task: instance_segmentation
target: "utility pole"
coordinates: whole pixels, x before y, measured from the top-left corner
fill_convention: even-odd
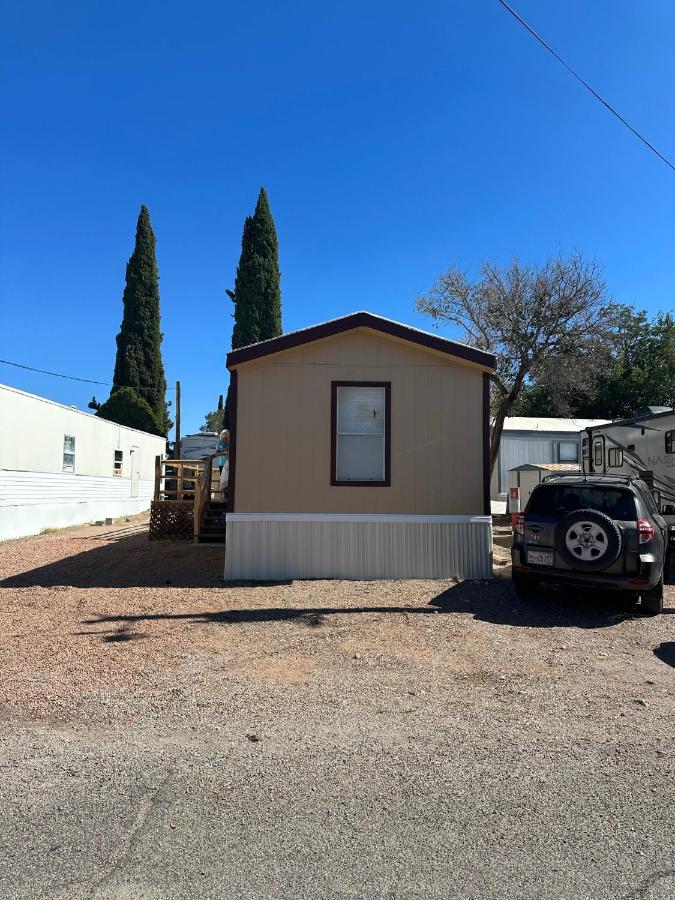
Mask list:
[[[176,384],[175,401],[176,405],[175,410],[176,414],[175,431],[175,436],[174,459],[180,459],[180,453],[181,432],[180,423],[181,408],[180,385],[180,381],[177,379]]]

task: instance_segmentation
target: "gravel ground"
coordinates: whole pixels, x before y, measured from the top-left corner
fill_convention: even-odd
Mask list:
[[[0,545],[0,801],[3,814],[0,848],[0,897],[7,898],[424,898],[675,898],[675,697],[675,587],[667,587],[669,610],[658,618],[639,617],[616,598],[544,594],[525,602],[514,596],[505,566],[494,582],[302,582],[224,587],[221,581],[223,548],[148,541],[143,518],[108,528],[87,527]]]

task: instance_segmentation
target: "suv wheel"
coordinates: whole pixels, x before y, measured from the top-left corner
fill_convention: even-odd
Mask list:
[[[622,543],[621,531],[615,522],[606,514],[590,509],[583,509],[570,513],[559,521],[555,534],[555,545],[557,550],[576,571],[600,571],[609,567],[618,557],[621,551]]]
[[[644,611],[653,615],[661,614],[664,608],[663,599],[663,576],[654,588],[643,593],[641,606]]]

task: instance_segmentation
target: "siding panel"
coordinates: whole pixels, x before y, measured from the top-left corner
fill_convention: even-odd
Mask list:
[[[482,446],[482,370],[365,331],[319,341],[314,345],[238,366],[236,512],[272,512],[363,513],[444,515],[481,513],[483,509]],[[390,487],[330,486],[330,381],[391,381],[391,450],[392,478]]]
[[[225,572],[225,580],[272,580],[330,578],[365,579],[447,579],[456,575],[470,579],[492,577],[492,533],[490,517],[380,516],[296,516],[240,514],[228,515]]]
[[[139,479],[138,497],[131,498],[131,481],[121,478],[0,470],[0,540],[22,537],[37,533],[46,528],[60,528],[112,517],[135,514],[148,509],[153,495],[154,481]]]

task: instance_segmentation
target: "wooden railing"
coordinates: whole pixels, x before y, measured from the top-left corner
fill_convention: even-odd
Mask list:
[[[163,459],[157,455],[155,465],[155,480],[154,501],[175,501],[182,502],[191,501],[195,498],[196,490],[204,464],[204,460],[175,460]]]
[[[199,540],[206,507],[211,499],[212,485],[212,475],[214,454],[203,460],[203,466],[200,478],[196,486],[194,505],[194,515],[193,522],[195,543]]]
[[[192,512],[192,525],[194,541],[199,540],[207,506],[212,498],[216,498],[221,494],[213,484],[214,471],[213,460],[223,454],[222,450],[200,460],[171,460],[156,456],[154,500],[177,511],[181,509],[188,514]]]

